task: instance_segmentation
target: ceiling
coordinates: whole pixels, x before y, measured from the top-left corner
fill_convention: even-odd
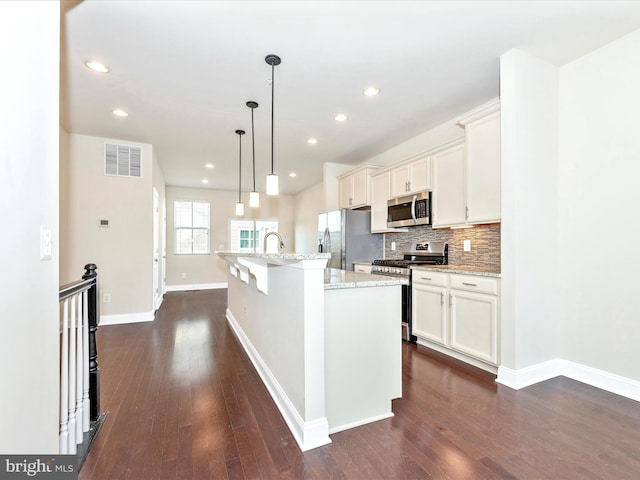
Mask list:
[[[280,193],[294,194],[322,181],[322,166],[325,161],[355,165],[499,95],[499,55],[517,47],[559,66],[640,27],[640,2],[590,1],[445,1],[250,1],[88,1],[64,3],[62,30],[61,124],[68,132],[152,144],[168,185],[229,190],[238,190],[238,136],[233,132],[243,128],[243,191],[251,191],[251,113],[245,102],[252,100],[260,103],[255,113],[256,190],[263,192],[271,160],[271,68],[264,60],[267,54],[278,54],[283,62],[275,68],[275,92],[274,167],[280,178]],[[94,73],[83,64],[88,59],[99,60],[111,69],[107,74]],[[370,85],[380,88],[380,95],[366,98],[361,91]],[[114,107],[130,112],[126,119],[112,115]],[[334,118],[337,113],[346,113],[348,120],[339,124]],[[310,136],[319,139],[315,146],[305,142]]]

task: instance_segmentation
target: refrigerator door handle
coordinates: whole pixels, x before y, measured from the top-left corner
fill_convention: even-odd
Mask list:
[[[326,229],[325,227],[322,249],[322,253],[329,253],[333,250],[331,250],[331,245],[330,232],[328,226]]]

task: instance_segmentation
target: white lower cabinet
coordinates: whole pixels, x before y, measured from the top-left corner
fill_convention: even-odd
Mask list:
[[[497,366],[499,361],[498,339],[499,335],[499,279],[489,277],[442,273],[414,268],[412,276],[412,312],[413,334],[417,336],[419,343],[485,369],[487,365],[493,367]]]
[[[451,336],[450,347],[456,350],[492,364],[497,364],[497,328],[498,322],[497,309],[497,296],[454,290],[450,291],[450,320]]]
[[[421,338],[443,345],[447,345],[448,339],[447,316],[448,293],[447,289],[448,281],[447,275],[435,272],[414,270],[412,274],[412,322],[413,334]]]

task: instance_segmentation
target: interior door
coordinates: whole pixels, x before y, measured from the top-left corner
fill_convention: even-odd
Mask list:
[[[167,216],[166,203],[164,200],[163,203],[162,232],[162,248],[161,271],[161,289],[160,296],[164,295],[166,291],[166,248],[167,220]]]
[[[159,196],[157,190],[153,187],[153,306],[154,310],[158,309],[160,305],[159,278],[159,202]]]

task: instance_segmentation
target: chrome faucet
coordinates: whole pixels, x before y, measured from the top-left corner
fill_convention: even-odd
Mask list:
[[[285,248],[285,246],[282,240],[282,239],[278,233],[274,231],[269,231],[271,232],[266,233],[263,240],[263,252],[267,254],[267,240],[269,236],[273,235],[277,236],[277,237],[279,241],[279,248],[281,249]]]

